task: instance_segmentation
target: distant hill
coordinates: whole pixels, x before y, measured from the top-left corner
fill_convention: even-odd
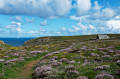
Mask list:
[[[33,45],[40,45],[52,43],[58,43],[62,41],[62,42],[75,41],[83,41],[84,39],[84,41],[94,38],[92,39],[96,39],[96,36],[98,35],[86,35],[82,36],[54,36],[42,37],[36,38],[25,42],[24,45],[24,46]]]
[[[95,40],[97,39],[97,35],[83,35],[79,36],[54,36],[42,37],[36,38],[25,42],[24,45],[25,46],[29,46],[30,45],[34,46],[35,45],[39,45],[50,44],[64,42],[73,42],[78,41],[76,42],[80,41],[84,41]],[[120,34],[107,34],[110,38],[111,39],[119,39],[120,38]]]

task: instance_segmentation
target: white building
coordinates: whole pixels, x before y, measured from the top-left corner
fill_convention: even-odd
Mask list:
[[[107,35],[99,35],[98,33],[97,39],[108,39],[111,38]]]

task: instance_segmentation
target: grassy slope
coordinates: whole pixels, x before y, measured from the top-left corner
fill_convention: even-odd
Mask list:
[[[15,61],[14,64],[10,63],[11,64],[7,63],[9,64],[4,64],[4,62],[0,62],[0,74],[1,75],[1,73],[4,73],[4,76],[1,76],[0,77],[0,79],[22,79],[20,78],[25,79],[30,79],[30,73],[32,73],[32,71],[30,71],[32,68],[32,65],[30,69],[30,70],[28,68],[29,71],[28,72],[25,70],[28,70],[24,68],[26,68],[26,66],[30,67],[29,64],[33,63],[34,66],[34,63],[32,62],[38,63],[34,61],[41,59],[40,58],[46,55],[48,53],[43,53],[36,56],[34,56],[27,54],[26,55],[26,56],[30,56],[30,57],[28,60],[27,58],[23,61]],[[17,51],[17,53],[18,53],[22,52],[19,50],[25,50],[25,48],[17,47],[10,46],[6,44],[2,44],[0,48],[2,49],[0,52],[0,59],[5,59],[5,61],[15,59],[20,57],[18,56],[12,56],[11,54]],[[30,49],[26,51],[29,52],[31,49],[31,47],[27,49]],[[4,58],[4,56],[10,56],[8,58]],[[8,52],[6,55],[5,52]],[[35,51],[35,48],[34,49]],[[21,73],[23,74],[20,74]]]
[[[29,46],[15,47],[4,44],[1,44],[0,48],[3,50],[0,50],[0,59],[4,59],[5,60],[4,62],[0,62],[0,79],[18,79],[21,77],[19,76],[23,75],[22,78],[25,79],[23,78],[27,79],[25,78],[29,79],[30,78],[30,74],[32,73],[31,69],[34,65],[35,64],[37,63],[37,59],[38,60],[42,57],[46,55],[48,53],[58,50],[63,49],[60,47],[66,47],[70,45],[68,44],[63,43],[59,44],[51,44],[45,45],[33,46]],[[22,72],[22,75],[21,72],[24,69],[28,67],[32,67],[26,70],[31,71],[30,73]],[[21,60],[10,61],[12,62],[8,63],[5,64],[6,61],[17,59],[21,59],[19,58],[23,58],[22,62]],[[5,75],[1,76],[3,72],[3,74]],[[20,73],[21,75],[19,75]],[[32,52],[34,53],[31,53]],[[29,66],[30,65],[32,66]],[[28,75],[25,75],[26,74]]]
[[[97,37],[97,35],[84,35],[80,36],[51,36],[48,38],[51,38],[47,41],[41,42],[37,40],[39,40],[43,39],[43,40],[47,38],[49,37],[43,37],[42,37],[30,40],[25,42],[24,45],[25,46],[34,45],[38,45],[42,44],[45,45],[43,44],[56,43],[60,43],[61,40],[61,42],[68,41],[73,41],[71,42],[77,41],[81,42],[84,41],[88,41],[94,39],[98,38]],[[113,39],[115,36],[115,39],[120,39],[120,34],[106,34],[109,36]]]
[[[96,37],[96,35],[86,35],[84,36],[63,36],[59,37],[59,36],[54,37],[50,37],[50,39],[46,42],[47,41],[42,42],[38,42],[39,39],[43,39],[47,37],[44,37],[31,40],[26,42],[23,47],[13,47],[5,44],[1,44],[0,48],[2,48],[2,50],[0,50],[0,58],[4,59],[4,55],[5,56],[10,56],[7,58],[5,58],[5,60],[13,59],[21,57],[21,56],[25,58],[25,61],[23,61],[15,62],[15,65],[4,65],[4,61],[3,63],[0,63],[0,73],[4,72],[2,73],[4,73],[4,77],[0,77],[0,79],[19,79],[20,77],[20,75],[18,75],[21,71],[21,69],[27,68],[25,67],[30,65],[28,64],[34,63],[32,64],[31,69],[32,67],[35,63],[32,62],[34,62],[42,57],[46,54],[54,51],[59,50],[62,48],[65,48],[71,46],[73,42],[74,43],[84,42],[88,43],[85,41],[92,41],[89,39],[95,39]],[[29,52],[36,50],[34,51],[39,51],[43,50],[46,51],[47,49],[47,53],[37,54],[34,55],[38,55],[34,57],[33,55],[35,54],[30,54]],[[108,36],[113,37],[117,37],[118,40],[120,35],[118,34],[112,35],[114,34]],[[12,56],[11,54],[16,52],[19,53],[19,56]],[[61,51],[60,57],[62,54],[62,56],[67,58],[68,57],[64,56],[64,53],[63,55]],[[28,56],[31,58],[27,59],[24,57],[26,57]],[[30,78],[30,76],[28,75],[25,77]],[[117,48],[119,49],[120,48],[117,44]],[[69,54],[67,55],[72,55],[74,56],[74,54]],[[107,45],[107,43],[105,42],[103,43]],[[5,52],[8,52],[8,54],[5,54]],[[2,72],[1,70],[4,68],[4,69]],[[79,55],[80,54],[75,54],[75,55]],[[29,74],[33,73],[31,72],[29,73],[28,74]],[[70,58],[72,57],[67,56]],[[85,69],[88,68],[87,66]],[[66,39],[67,41],[67,42],[65,41]],[[42,45],[42,46],[39,45],[43,44]],[[30,69],[29,67],[28,71]],[[26,74],[27,73],[23,72],[24,73]],[[24,53],[22,52],[25,51]],[[25,54],[27,55],[22,55]],[[77,47],[76,45],[75,47]],[[23,75],[22,73],[21,75]]]
[[[91,36],[85,36],[61,37],[53,37],[50,39],[55,39],[57,42],[58,40],[64,42],[63,40],[72,40],[70,41],[74,44],[69,45],[73,47],[69,49],[71,50],[59,51],[59,53],[51,55],[44,59],[40,60],[39,64],[37,66],[33,75],[35,79],[37,78],[60,79],[75,79],[80,76],[85,76],[89,79],[94,79],[97,75],[102,74],[107,74],[111,75],[115,77],[115,79],[119,79],[120,77],[120,64],[117,63],[118,60],[120,60],[120,43],[119,39],[120,35],[119,34],[113,35],[108,35],[113,39],[105,40],[90,40],[93,39],[96,37],[95,35]],[[52,69],[47,71],[39,72],[38,72],[40,67],[42,69],[39,70],[43,69],[41,67],[45,67],[47,68],[52,67]],[[101,67],[103,66],[109,66],[106,68],[100,69],[96,67]],[[61,62],[62,61],[59,61],[63,58],[67,59],[66,60]],[[106,76],[104,79],[112,79],[110,78]],[[72,41],[74,40],[79,40],[76,42]],[[61,66],[60,62],[61,63],[63,64]],[[40,39],[39,37],[37,40]],[[49,41],[53,42],[50,40],[49,40]],[[72,68],[69,67],[73,66],[72,67]],[[38,71],[35,71],[37,70],[38,68]],[[33,40],[34,41],[37,39]],[[116,38],[113,38],[114,37]],[[58,39],[59,38],[61,39]],[[33,43],[34,45],[34,42]],[[101,49],[102,48],[104,49]],[[73,62],[70,62],[71,61]]]
[[[33,45],[47,44],[52,43],[59,43],[61,40],[62,42],[67,40],[68,41],[86,41],[92,39],[96,39],[96,35],[85,35],[83,36],[52,36],[48,38],[51,38],[47,41],[41,42],[39,41],[38,43],[38,40],[45,39],[49,37],[42,37],[30,40],[24,43],[24,46]]]
[[[6,68],[6,71],[4,72],[5,73],[5,76],[2,78],[1,79],[30,79],[31,76],[30,75],[32,74],[32,71],[31,70],[33,68],[33,65],[35,65],[35,63],[37,63],[37,62],[35,62],[36,60],[39,60],[42,56],[38,56],[30,59],[23,62],[19,62],[19,63],[17,63],[16,65],[14,65],[8,68]],[[30,64],[33,63],[32,66],[29,66]],[[33,63],[34,61],[35,63]],[[30,67],[30,68],[29,67]],[[27,69],[28,68],[28,69]]]

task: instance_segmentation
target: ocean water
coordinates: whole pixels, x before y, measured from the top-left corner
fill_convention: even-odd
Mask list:
[[[35,39],[33,38],[0,38],[0,40],[4,41],[4,43],[14,46],[17,46],[15,47],[19,46],[23,46],[24,42],[30,40],[31,39]]]

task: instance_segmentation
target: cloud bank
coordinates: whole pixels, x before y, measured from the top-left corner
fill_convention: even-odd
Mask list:
[[[71,8],[72,4],[72,0],[9,0],[11,1],[7,0],[0,0],[0,13],[3,14],[16,15],[20,15],[18,14],[23,15],[38,16],[38,17],[45,18],[55,17],[55,16],[57,17],[64,16],[68,14]]]
[[[88,34],[107,33],[120,33],[120,7],[110,7],[104,6],[99,4],[99,1],[94,1],[93,4],[91,0],[1,0],[0,1],[0,14],[10,15],[13,17],[10,17],[9,20],[12,21],[12,22],[4,28],[6,30],[0,30],[1,33],[7,32],[5,33],[24,33],[36,35],[56,35],[54,34],[63,35],[79,35]],[[48,23],[50,23],[48,19],[64,18],[71,19],[76,21],[76,24],[73,24],[73,26],[71,22],[71,26],[66,28],[66,27],[61,26],[62,28],[57,29],[60,31],[55,30],[54,32],[49,30],[43,29],[37,29],[26,31],[22,31],[25,29],[22,29],[22,21],[23,21],[28,24],[36,21],[36,16],[41,18],[43,19],[45,19],[37,24],[36,22],[36,25],[44,26],[49,27]],[[34,18],[25,18],[21,15],[30,16]],[[14,18],[13,16],[12,15],[14,15]],[[58,22],[61,23],[63,22]],[[74,1],[74,3],[72,2]],[[0,27],[2,27],[1,25]],[[16,22],[13,22],[14,21]],[[53,26],[54,28],[54,25]]]
[[[91,1],[89,0],[77,0],[77,15],[80,16],[87,12],[87,10],[88,12],[91,7]]]

